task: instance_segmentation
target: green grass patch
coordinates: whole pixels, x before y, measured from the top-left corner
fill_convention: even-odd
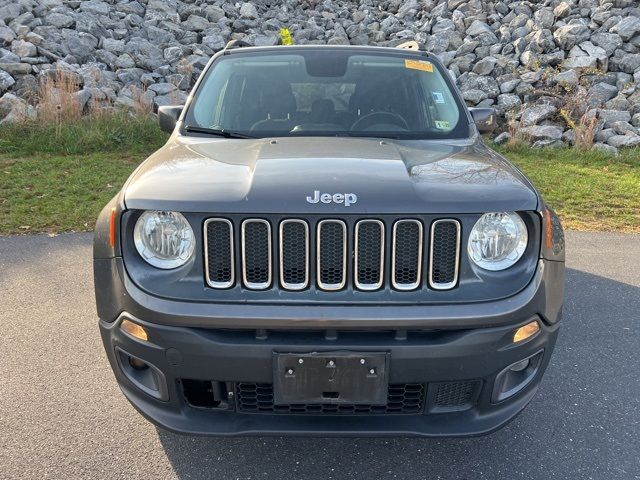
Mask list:
[[[134,116],[117,112],[112,114],[103,114],[95,116],[85,116],[79,121],[73,121],[57,123],[32,122],[24,124],[10,124],[0,125],[0,155],[10,155],[17,157],[48,154],[53,155],[66,155],[111,152],[120,152],[133,155],[138,154],[146,155],[158,148],[166,141],[166,134],[160,130],[155,119],[149,116]]]
[[[511,149],[493,146],[494,148],[508,158],[522,170],[539,190],[545,200],[560,216],[565,228],[577,230],[640,232],[640,150],[634,149],[623,151],[619,157],[613,157],[597,151],[582,152],[571,149],[534,149],[523,147]]]
[[[137,165],[144,157],[126,155],[111,152],[80,155],[54,156],[41,155],[17,158],[4,156],[0,156],[0,235],[23,233],[52,233],[93,230],[97,215],[107,202],[114,196]]]

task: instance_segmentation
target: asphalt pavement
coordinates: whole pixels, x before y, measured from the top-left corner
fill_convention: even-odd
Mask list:
[[[568,233],[568,281],[563,325],[554,356],[538,393],[527,409],[505,428],[488,436],[468,439],[364,438],[208,438],[179,436],[157,430],[132,409],[119,390],[106,359],[98,333],[93,294],[90,234],[0,238],[0,478],[111,478],[314,479],[360,478],[365,479],[640,479],[640,235]]]

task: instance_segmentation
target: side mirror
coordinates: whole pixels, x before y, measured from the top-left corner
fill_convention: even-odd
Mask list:
[[[161,130],[168,133],[172,133],[174,129],[182,111],[183,107],[182,105],[178,106],[160,106],[158,109],[158,120]]]
[[[495,109],[491,108],[470,108],[469,110],[471,114],[473,120],[477,128],[480,133],[492,133],[496,127],[497,123],[496,117],[496,113]]]

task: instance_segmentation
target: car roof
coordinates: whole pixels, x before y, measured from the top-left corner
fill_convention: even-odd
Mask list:
[[[433,57],[430,53],[422,49],[416,49],[393,47],[362,45],[320,45],[316,44],[306,45],[295,45],[255,46],[246,46],[239,42],[235,44],[229,43],[224,50],[224,54],[243,53],[255,52],[276,51],[281,52],[284,50],[313,50],[336,51],[353,50],[353,51],[394,53],[400,55],[414,55],[424,57]]]

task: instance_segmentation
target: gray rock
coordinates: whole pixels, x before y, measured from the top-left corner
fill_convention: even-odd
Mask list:
[[[554,8],[553,12],[556,18],[561,19],[559,18],[564,18],[570,15],[571,13],[571,5],[567,2],[564,1],[560,3]]]
[[[191,14],[186,21],[182,22],[181,27],[191,31],[201,32],[205,30],[210,27],[210,22],[206,18],[196,15]]]
[[[610,129],[612,129],[619,135],[638,135],[638,129],[636,128],[628,122],[624,121],[616,121],[614,122],[610,122],[609,125]]]
[[[493,70],[497,62],[496,58],[488,57],[481,60],[475,64],[473,68],[473,72],[479,75],[489,75]]]
[[[599,46],[605,50],[607,56],[611,56],[615,50],[622,46],[623,42],[622,38],[618,34],[602,32],[598,32],[591,36],[589,40],[595,45]]]
[[[1,69],[0,70],[0,93],[4,93],[6,91],[15,84],[15,79],[8,73]]]
[[[242,18],[249,19],[257,19],[258,17],[258,12],[255,6],[251,3],[246,2],[244,3],[243,3],[240,9],[240,15]]]
[[[606,71],[608,66],[608,57],[605,50],[602,48],[594,45],[590,42],[586,41],[571,48],[568,57],[563,63],[563,67],[569,69],[595,69],[597,68]]]
[[[0,44],[5,45],[9,45],[16,37],[15,33],[11,28],[4,26],[0,25]]]
[[[594,151],[599,151],[613,156],[617,156],[619,153],[618,149],[616,147],[602,143],[596,143],[590,148]]]
[[[35,120],[36,116],[36,111],[34,107],[30,105],[24,100],[11,93],[5,93],[0,99],[0,124],[5,124],[17,122],[21,122],[27,120]]]
[[[617,49],[609,61],[610,69],[613,69],[613,71],[621,71],[630,74],[634,74],[639,67],[640,69],[640,54],[627,53],[620,49]]]
[[[628,16],[623,18],[614,26],[610,30],[611,33],[615,33],[619,35],[624,41],[628,41],[632,39],[636,34],[640,33],[640,18],[632,16]]]
[[[614,130],[610,128],[606,128],[608,129],[603,129],[598,132],[595,134],[595,138],[597,142],[606,143],[608,139],[616,134],[615,130]]]
[[[618,121],[623,121],[628,122],[631,120],[631,116],[630,112],[626,111],[611,110],[605,109],[597,109],[597,116],[600,120],[606,124]]]
[[[532,148],[559,148],[564,146],[563,142],[561,140],[549,139],[543,139],[535,141],[532,145]]]
[[[607,141],[608,144],[614,147],[619,148],[636,147],[640,145],[640,136],[634,135],[612,135]]]
[[[0,63],[0,69],[3,70],[13,76],[20,75],[25,75],[31,73],[32,67],[29,63]]]
[[[109,6],[107,3],[100,1],[92,0],[86,1],[87,0],[80,2],[80,10],[94,15],[109,15]]]
[[[548,125],[540,126],[542,125],[537,125],[533,126],[525,127],[519,129],[519,134],[520,134],[534,141],[539,140],[561,140],[563,131],[560,127]]]
[[[603,105],[604,103],[613,98],[618,94],[618,87],[602,82],[594,85],[589,91],[588,98],[588,102],[590,107],[594,107]]]
[[[156,84],[149,86],[149,88],[148,89],[154,92],[158,95],[166,95],[177,90],[177,89],[176,85],[169,83],[156,83]]]
[[[501,112],[507,112],[515,110],[521,108],[522,102],[519,96],[514,94],[499,94],[498,97],[498,107]]]
[[[462,95],[465,100],[475,106],[482,101],[488,98],[487,92],[477,89],[462,90]]]
[[[29,42],[22,40],[14,40],[11,45],[11,51],[20,57],[33,57],[37,55],[37,47],[33,44]]]
[[[552,105],[538,105],[532,107],[526,108],[522,113],[521,119],[522,125],[526,127],[536,125],[543,121],[548,119],[554,115],[557,111],[556,107]]]
[[[636,113],[632,118],[631,123],[634,127],[640,128],[640,113]]]
[[[511,134],[508,132],[503,132],[494,138],[493,142],[498,145],[501,145],[507,143],[511,138]]]
[[[226,44],[225,38],[218,34],[206,35],[202,40],[202,44],[208,47],[214,51],[222,50]]]
[[[567,51],[577,44],[589,39],[590,33],[588,26],[580,24],[568,24],[557,29],[554,33],[554,38],[559,46]]]
[[[468,73],[458,78],[461,91],[476,89],[485,92],[489,98],[496,98],[500,91],[497,81],[493,77],[487,76],[482,76],[472,73]]]
[[[71,28],[75,23],[74,17],[62,13],[52,12],[46,16],[44,20],[46,24],[51,25],[57,28]]]
[[[573,87],[577,86],[579,82],[579,76],[576,71],[571,69],[557,74],[553,77],[553,83],[564,86]]]
[[[183,92],[177,90],[168,95],[158,96],[155,97],[153,103],[156,108],[160,106],[169,105],[181,105],[185,103],[187,95]]]

